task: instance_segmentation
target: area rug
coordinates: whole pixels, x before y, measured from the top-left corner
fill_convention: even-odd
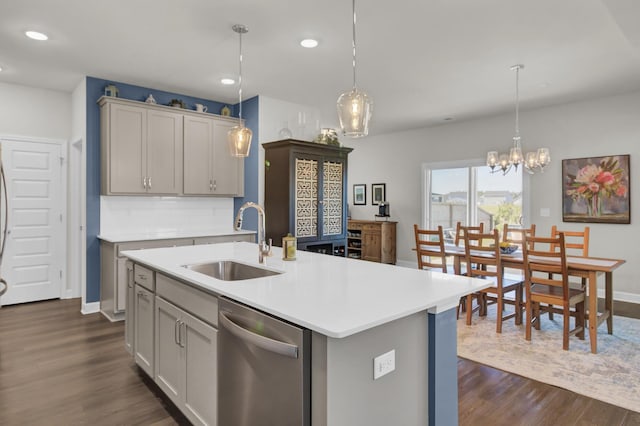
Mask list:
[[[472,326],[467,326],[463,317],[458,320],[458,356],[502,370],[556,386],[602,401],[634,411],[640,412],[640,320],[614,316],[612,336],[606,333],[606,323],[601,324],[598,330],[598,354],[591,354],[587,331],[584,342],[571,336],[569,351],[562,351],[562,316],[557,314],[552,322],[545,315],[541,322],[542,330],[532,329],[532,339],[529,343],[524,339],[525,331],[524,326],[515,326],[512,320],[503,323],[503,333],[498,335],[495,331],[495,305],[484,319],[474,315]]]

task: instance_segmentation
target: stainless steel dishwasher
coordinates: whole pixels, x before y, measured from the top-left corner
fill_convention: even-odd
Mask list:
[[[225,298],[221,297],[219,301],[218,368],[218,425],[223,426],[310,426],[310,330],[302,328]]]

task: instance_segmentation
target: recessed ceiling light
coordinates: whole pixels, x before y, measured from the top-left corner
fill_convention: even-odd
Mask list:
[[[225,85],[233,85],[235,82],[235,80],[230,78],[222,78],[221,81],[222,84]]]
[[[447,117],[443,118],[443,121],[453,121],[454,119],[454,117]]]
[[[43,41],[48,40],[49,37],[46,34],[35,31],[26,31],[25,34],[28,37],[34,40]]]
[[[300,42],[301,46],[305,47],[306,48],[314,48],[318,46],[318,41],[314,39],[305,39]]]

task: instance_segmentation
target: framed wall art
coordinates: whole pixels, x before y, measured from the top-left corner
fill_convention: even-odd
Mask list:
[[[377,205],[381,202],[387,201],[386,200],[386,184],[382,183],[377,183],[379,184],[372,184],[372,205]]]
[[[630,155],[610,155],[612,156],[594,157],[562,160],[563,196],[563,222],[578,222],[630,224]]]
[[[353,187],[353,204],[356,205],[366,205],[366,184],[354,184]]]

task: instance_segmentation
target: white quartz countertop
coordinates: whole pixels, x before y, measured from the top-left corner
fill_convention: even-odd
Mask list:
[[[228,231],[218,230],[208,230],[205,229],[201,230],[182,231],[170,230],[151,231],[132,233],[110,233],[100,234],[96,237],[101,240],[112,243],[117,243],[137,241],[164,240],[165,239],[192,238],[213,236],[236,235],[256,234],[256,231],[244,230],[237,231],[233,230]]]
[[[282,248],[273,247],[273,256],[267,259],[266,268],[282,271],[281,275],[238,281],[222,281],[188,269],[181,265],[222,260],[233,260],[259,267],[257,244],[243,242],[205,245],[129,251],[121,253],[137,262],[218,295],[223,295],[332,338],[342,338],[421,311],[437,313],[457,306],[460,297],[489,286],[489,281],[320,254],[298,251],[296,261],[282,261]]]

